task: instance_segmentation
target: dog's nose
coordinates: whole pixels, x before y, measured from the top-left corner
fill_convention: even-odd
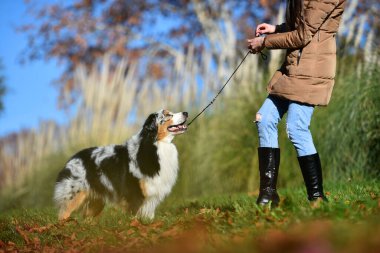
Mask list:
[[[188,117],[188,112],[182,112],[182,114],[186,117]]]

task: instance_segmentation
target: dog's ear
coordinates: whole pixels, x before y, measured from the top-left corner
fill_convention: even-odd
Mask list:
[[[158,121],[159,113],[153,113],[147,118],[140,133],[141,139],[140,145],[137,152],[136,158],[140,171],[145,175],[152,177],[158,173],[160,168],[158,155],[157,152],[157,147],[153,144],[156,140],[158,131]]]
[[[157,113],[153,113],[149,115],[149,116],[146,120],[143,126],[141,134],[143,138],[147,138],[146,137],[151,141],[155,141],[155,138],[156,140],[158,130],[157,121],[158,114]]]

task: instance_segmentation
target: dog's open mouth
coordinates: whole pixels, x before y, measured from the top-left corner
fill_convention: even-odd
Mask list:
[[[187,129],[186,120],[185,121],[181,123],[176,125],[172,125],[167,128],[169,132],[178,133],[185,132]]]

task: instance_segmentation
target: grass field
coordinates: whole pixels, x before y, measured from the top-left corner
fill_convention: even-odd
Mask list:
[[[342,252],[380,252],[380,181],[364,182],[346,181],[338,184],[326,183],[329,203],[309,203],[306,199],[303,187],[280,189],[281,201],[280,207],[272,210],[256,206],[255,201],[258,192],[215,196],[202,199],[184,200],[180,203],[168,199],[160,207],[153,222],[138,221],[134,217],[123,212],[118,207],[108,207],[98,218],[84,219],[78,214],[66,222],[57,222],[56,211],[52,206],[36,209],[17,209],[3,211],[0,215],[0,252],[174,252]]]

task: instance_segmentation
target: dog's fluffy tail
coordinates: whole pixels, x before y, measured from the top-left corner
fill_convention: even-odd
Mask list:
[[[80,159],[73,159],[68,162],[63,170],[59,174],[57,178],[55,187],[54,192],[54,201],[59,209],[59,215],[60,219],[67,218],[71,213],[73,211],[79,207],[88,196],[89,188],[86,178],[86,172]]]

